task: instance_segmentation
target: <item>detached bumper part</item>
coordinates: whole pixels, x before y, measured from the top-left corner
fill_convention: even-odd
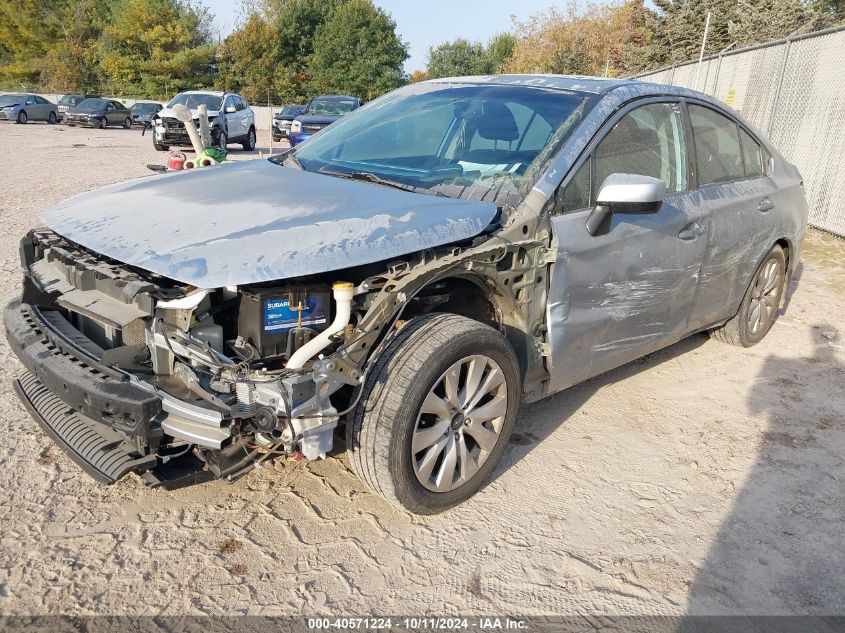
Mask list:
[[[71,409],[48,389],[30,372],[26,373],[14,382],[15,391],[34,418],[48,435],[87,473],[101,483],[112,484],[130,472],[142,472],[155,467],[157,462],[156,455],[135,456],[123,447],[125,443],[121,434],[89,419]]]
[[[161,464],[156,454],[163,432],[158,420],[166,419],[159,396],[121,378],[117,372],[101,365],[85,352],[96,353],[95,346],[85,350],[78,345],[85,338],[66,323],[66,330],[60,331],[53,326],[47,316],[31,306],[13,300],[4,311],[6,334],[10,346],[28,370],[14,382],[15,391],[34,418],[49,436],[87,473],[102,483],[112,484],[131,472],[141,474],[147,485],[174,488],[212,478],[212,474],[204,470],[204,464],[190,453],[167,464]],[[74,331],[79,339],[74,341]]]

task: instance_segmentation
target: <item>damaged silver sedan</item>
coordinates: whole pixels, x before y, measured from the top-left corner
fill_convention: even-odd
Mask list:
[[[521,402],[533,402],[702,330],[728,342],[749,347],[763,338],[777,316],[787,282],[798,261],[808,213],[800,175],[757,130],[724,105],[694,91],[639,82],[546,76],[497,76],[435,80],[401,88],[366,105],[294,149],[271,158],[143,178],[81,194],[44,212],[43,223],[20,243],[24,277],[22,297],[5,308],[6,337],[28,370],[16,381],[17,393],[46,432],[90,474],[108,484],[134,471],[149,485],[178,486],[214,477],[234,481],[265,460],[282,456],[317,459],[332,451],[341,428],[352,468],[375,492],[415,513],[439,512],[470,497],[488,479],[508,440]]]

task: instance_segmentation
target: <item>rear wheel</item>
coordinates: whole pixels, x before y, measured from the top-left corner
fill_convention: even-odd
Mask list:
[[[51,124],[56,124],[58,120],[56,113],[51,111],[48,116],[48,123]]]
[[[756,271],[740,305],[738,313],[724,325],[710,332],[711,336],[723,342],[744,347],[750,347],[760,342],[771,328],[777,317],[786,283],[786,258],[782,248],[776,244],[768,254]]]
[[[241,145],[245,151],[254,151],[256,144],[256,134],[254,128],[250,128],[247,136],[247,140]]]
[[[26,124],[28,120],[28,117],[25,111],[21,110],[18,114],[16,120],[17,124]]]
[[[354,471],[372,490],[391,502],[419,514],[431,514],[443,511],[471,497],[487,480],[505,448],[515,421],[520,393],[518,365],[513,350],[505,338],[491,327],[467,318],[448,314],[433,314],[413,319],[406,324],[376,361],[365,385],[361,400],[351,420],[347,421],[347,452]]]
[[[131,118],[127,117],[124,121],[123,125],[124,129],[130,129],[132,125],[132,123]]]

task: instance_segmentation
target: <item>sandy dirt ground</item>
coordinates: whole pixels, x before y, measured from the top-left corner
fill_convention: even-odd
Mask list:
[[[0,557],[0,614],[421,614],[425,613],[612,614],[845,614],[845,325],[845,241],[810,231],[803,265],[790,285],[785,311],[763,343],[747,351],[697,336],[522,410],[515,434],[492,481],[470,502],[439,516],[424,518],[403,513],[369,492],[348,469],[342,452],[312,463],[275,461],[232,485],[215,482],[177,491],[148,490],[132,475],[111,487],[98,486],[49,441],[15,398],[10,382],[22,369],[4,342],[0,343]],[[38,222],[38,211],[71,195],[107,183],[149,174],[144,165],[164,159],[138,131],[67,129],[61,126],[0,124],[0,143],[7,157],[0,189],[0,300],[10,301],[19,286],[18,239]],[[233,151],[234,159],[256,157]]]

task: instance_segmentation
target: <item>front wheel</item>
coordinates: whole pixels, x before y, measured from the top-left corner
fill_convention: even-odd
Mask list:
[[[464,317],[448,314],[433,314],[412,319],[399,332],[376,361],[363,389],[361,401],[347,424],[347,450],[353,470],[372,490],[391,502],[419,515],[438,513],[468,499],[485,483],[502,454],[514,426],[520,394],[520,380],[517,361],[513,350],[502,334],[488,326]]]
[[[100,122],[99,127],[101,129],[106,129],[108,124],[107,118],[105,117],[103,117]]]
[[[25,111],[21,110],[18,114],[16,120],[17,124],[26,124],[28,120],[28,117]]]
[[[756,271],[740,305],[739,310],[735,316],[722,326],[710,332],[711,336],[723,342],[743,347],[750,347],[761,341],[771,328],[777,317],[786,283],[786,258],[783,250],[779,245],[775,245],[765,258]]]
[[[214,133],[212,132],[213,139],[212,140],[212,144],[217,148],[225,152],[227,151],[228,139],[226,131],[224,129],[220,128],[216,136],[216,140],[214,137]]]
[[[127,117],[124,121],[123,125],[124,129],[130,129],[132,125],[132,123],[131,118]]]
[[[51,111],[48,116],[48,123],[51,124],[56,124],[58,120],[56,113]]]

